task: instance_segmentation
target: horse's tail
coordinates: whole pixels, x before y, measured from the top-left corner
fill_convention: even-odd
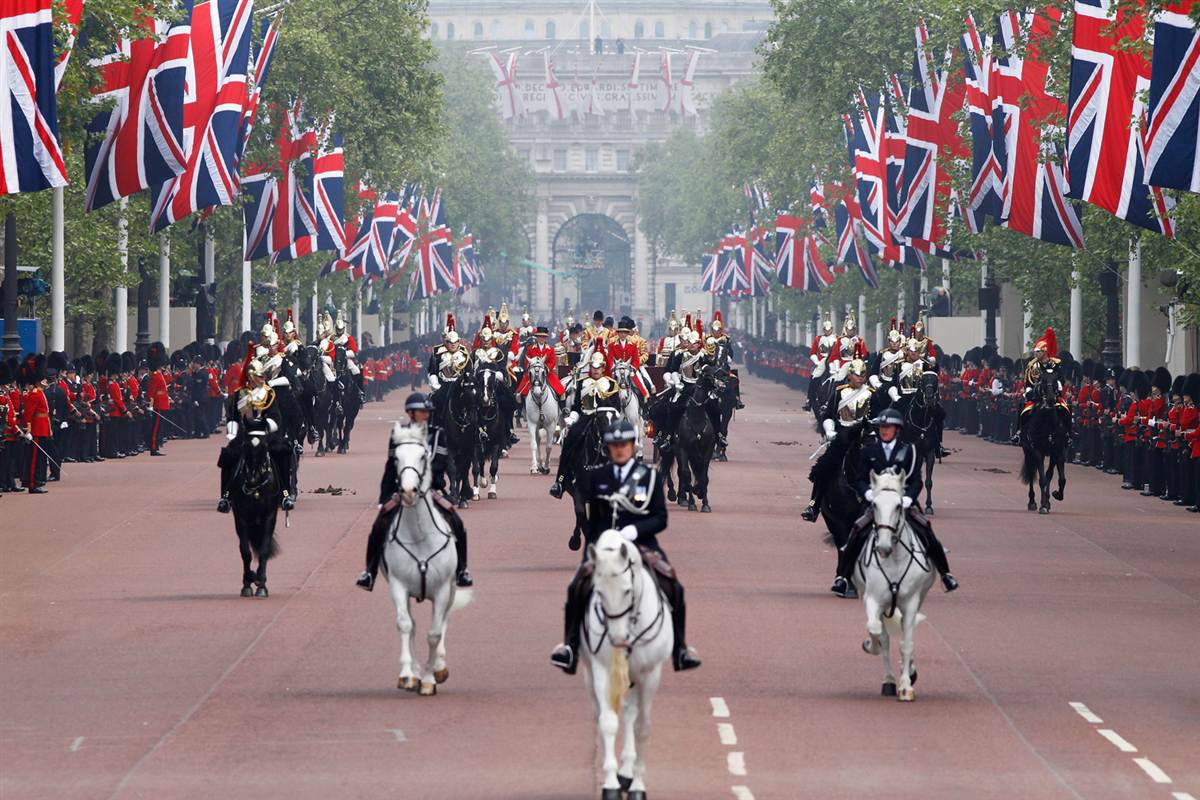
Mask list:
[[[1023,455],[1023,459],[1019,477],[1021,482],[1026,485],[1031,485],[1036,476],[1037,464],[1037,457],[1032,448],[1025,448]]]
[[[886,627],[889,638],[899,638],[902,633],[902,628],[903,614],[898,607],[890,617],[883,615],[883,622]],[[918,612],[914,628],[927,618],[925,614]]]

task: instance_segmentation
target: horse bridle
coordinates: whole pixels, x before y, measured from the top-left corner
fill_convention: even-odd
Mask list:
[[[872,520],[872,535],[865,557],[859,559],[859,567],[865,576],[865,570],[873,559],[888,584],[891,597],[891,603],[885,616],[890,618],[894,615],[900,587],[915,563],[924,572],[930,572],[932,568],[929,562],[927,553],[923,562],[917,558],[916,549],[905,542],[898,529],[900,526],[881,524]],[[898,579],[894,581],[889,577],[873,545],[878,530],[887,530],[893,534],[895,544],[903,548],[909,555],[908,563]],[[888,487],[878,490],[882,492],[890,492],[903,495],[900,490]]]
[[[448,547],[452,538],[451,534],[438,528],[438,532],[446,538],[443,544],[427,558],[422,560],[406,546],[415,542],[406,543],[398,537],[396,530],[392,532],[389,538],[399,546],[417,565],[420,578],[420,595],[416,601],[423,602],[427,597],[427,575],[429,563]],[[430,503],[427,490],[421,489],[431,461],[425,442],[401,442],[396,444],[395,448],[407,446],[411,447],[416,446],[422,448],[423,453],[421,470],[409,464],[401,467],[397,474],[397,485],[399,486],[400,477],[410,470],[418,474],[418,499],[423,501],[436,525],[436,514]],[[402,516],[404,507],[401,505],[397,520]]]
[[[609,622],[629,615],[631,628],[636,630],[639,617],[637,609],[640,605],[641,595],[637,578],[634,559],[630,558],[623,573],[629,573],[631,577],[631,601],[629,606],[617,614],[610,614],[603,604],[602,598],[593,604],[597,619],[601,626],[602,634],[593,648],[588,626],[584,625],[584,636],[588,648],[593,657],[597,654],[605,639],[609,638]],[[666,602],[661,590],[656,584],[656,592],[659,598],[659,606],[655,618],[629,641],[623,645],[611,645],[617,649],[624,649],[627,654],[632,653],[634,646],[644,639],[647,635],[665,622],[665,608]],[[643,571],[646,571],[643,563]]]

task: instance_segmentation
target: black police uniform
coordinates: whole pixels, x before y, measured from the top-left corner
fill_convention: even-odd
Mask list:
[[[673,664],[676,671],[697,667],[701,663],[688,653],[686,642],[686,607],[683,587],[660,545],[656,536],[667,526],[667,512],[662,475],[657,469],[635,459],[622,480],[618,475],[618,467],[611,462],[590,467],[579,477],[577,490],[586,506],[588,521],[584,536],[589,545],[595,543],[602,533],[610,529],[620,530],[627,526],[635,527],[637,534],[635,542],[671,605],[675,643]],[[585,561],[578,569],[567,590],[564,639],[571,651],[569,663],[555,659],[554,663],[572,675],[576,670],[580,649],[580,630],[592,589],[592,563]],[[629,499],[631,508],[614,504],[607,497],[621,493]]]

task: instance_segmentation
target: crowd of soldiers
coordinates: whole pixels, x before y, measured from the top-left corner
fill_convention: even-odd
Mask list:
[[[1200,513],[1200,429],[1197,406],[1200,401],[1200,374],[1173,375],[1164,367],[1148,370],[1105,366],[1088,358],[1078,362],[1066,351],[1050,355],[1062,389],[1057,404],[1069,414],[1070,436],[1069,457],[1072,464],[1092,467],[1122,478],[1121,488],[1153,496]],[[937,370],[939,402],[945,411],[945,427],[998,444],[1018,445],[1023,412],[1028,408],[1029,371],[1039,360],[1036,353],[1027,361],[1002,357],[987,348],[974,348],[961,355],[943,355],[939,361],[924,368]],[[810,348],[750,337],[743,339],[747,366],[754,374],[805,391],[815,368],[810,357],[818,350],[820,337]]]
[[[160,342],[149,345],[142,354],[103,351],[72,358],[64,352],[33,354],[0,362],[0,492],[47,493],[46,484],[62,479],[64,463],[96,463],[141,455],[164,456],[167,440],[208,437],[225,423],[225,400],[243,386],[243,354],[254,335],[248,332],[222,349],[217,344],[196,342],[170,354]],[[415,345],[391,345],[385,348],[365,348],[359,354],[366,400],[380,400],[391,389],[419,383],[423,376]]]

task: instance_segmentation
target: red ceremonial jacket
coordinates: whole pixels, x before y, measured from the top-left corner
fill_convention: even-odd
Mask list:
[[[166,411],[171,409],[171,403],[166,380],[160,371],[154,371],[149,375],[147,390],[152,407],[155,411]]]
[[[126,416],[127,412],[119,381],[108,381],[109,407],[109,418],[120,418]]]
[[[44,438],[52,436],[48,403],[41,388],[34,386],[26,393],[23,406],[23,424],[35,438]]]

